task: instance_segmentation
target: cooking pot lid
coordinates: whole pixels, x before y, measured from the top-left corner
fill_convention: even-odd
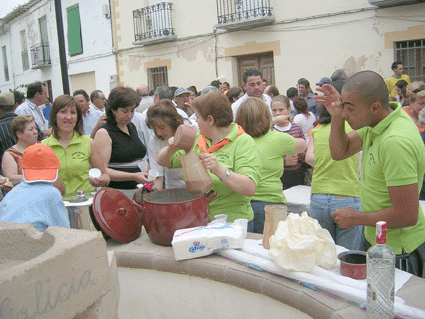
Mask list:
[[[121,192],[112,188],[105,187],[99,190],[95,195],[93,199],[93,212],[96,220],[102,229],[111,237],[122,242],[130,242],[136,239],[140,236],[142,223],[140,215],[129,198]]]

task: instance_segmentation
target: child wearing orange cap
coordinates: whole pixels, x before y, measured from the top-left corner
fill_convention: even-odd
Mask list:
[[[57,178],[60,165],[58,158],[51,148],[44,145],[39,144],[29,146],[24,152],[21,164],[23,175],[22,182],[13,188],[3,199],[0,203],[0,221],[32,224],[39,232],[44,232],[47,227],[52,226],[58,226],[70,228],[68,215],[59,190],[52,185]]]

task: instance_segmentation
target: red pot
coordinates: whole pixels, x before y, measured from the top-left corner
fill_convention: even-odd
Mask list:
[[[142,221],[146,231],[151,241],[157,244],[170,246],[175,230],[199,226],[205,226],[210,220],[209,203],[214,199],[217,194],[214,190],[205,194],[195,195],[191,194],[184,188],[174,188],[154,192],[146,194],[143,198],[143,204],[133,201],[134,205],[142,211]]]
[[[367,273],[366,252],[352,250],[354,251],[346,251],[338,254],[338,258],[340,261],[340,271],[341,275],[349,277],[355,279],[366,279]]]

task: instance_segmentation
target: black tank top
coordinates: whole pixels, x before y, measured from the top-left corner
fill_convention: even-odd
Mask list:
[[[139,138],[135,125],[130,122],[127,126],[130,135],[127,134],[120,129],[114,124],[107,123],[102,126],[102,128],[106,129],[112,141],[112,147],[110,163],[127,163],[142,159],[146,154],[146,148]],[[135,181],[110,181],[109,187],[120,189],[135,189],[138,183]],[[121,171],[130,172],[140,172],[140,171],[136,164],[135,166],[123,168],[113,168]]]

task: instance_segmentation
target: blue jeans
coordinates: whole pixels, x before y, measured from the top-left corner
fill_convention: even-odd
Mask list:
[[[339,228],[334,218],[330,216],[330,213],[336,210],[347,206],[353,208],[354,210],[361,211],[361,205],[360,198],[354,197],[338,198],[334,195],[326,194],[312,194],[310,204],[311,212],[310,216],[318,221],[322,228],[327,229],[330,233],[336,244],[351,250],[359,250],[363,234],[363,226],[357,226],[347,229],[343,229]]]
[[[265,202],[257,201],[251,201],[251,206],[254,212],[253,227],[253,232],[256,233],[263,234],[264,225],[265,219],[265,212],[264,207],[267,205],[276,205],[276,203]]]

